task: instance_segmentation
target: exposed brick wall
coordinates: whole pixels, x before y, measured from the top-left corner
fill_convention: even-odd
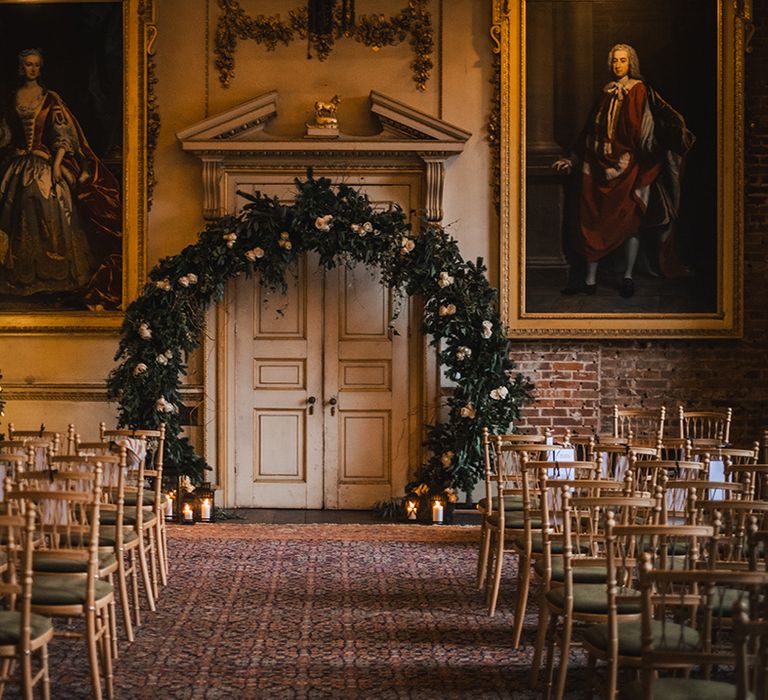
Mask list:
[[[731,406],[735,410],[731,435],[733,443],[741,445],[758,438],[768,423],[768,0],[754,0],[755,32],[746,61],[745,228],[745,330],[743,339],[734,341],[596,341],[587,343],[566,341],[522,342],[515,344],[512,357],[520,371],[536,384],[535,403],[524,410],[523,425],[554,428],[584,426],[608,430],[613,405],[636,407],[656,407],[662,404],[674,415],[680,402],[698,410]]]

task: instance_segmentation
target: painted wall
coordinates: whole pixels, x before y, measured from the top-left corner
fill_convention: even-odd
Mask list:
[[[327,61],[307,60],[307,43],[299,41],[271,52],[252,42],[241,42],[235,54],[235,75],[227,89],[219,83],[213,51],[219,8],[216,0],[158,0],[157,91],[162,125],[156,156],[157,184],[149,220],[147,255],[150,265],[194,242],[203,226],[201,162],[182,152],[175,133],[203,119],[274,89],[279,93],[278,114],[267,129],[275,135],[301,138],[313,114],[313,102],[340,94],[339,120],[342,133],[375,134],[379,127],[369,112],[368,96],[372,89],[473,133],[464,153],[446,165],[445,219],[468,257],[496,255],[494,214],[489,191],[489,151],[484,132],[490,103],[492,59],[489,36],[492,3],[469,0],[431,0],[435,36],[434,69],[424,92],[417,90],[409,67],[413,56],[408,40],[398,47],[385,47],[376,53],[351,40],[339,40]],[[115,407],[105,403],[103,384],[112,364],[118,336],[91,337],[58,335],[47,337],[0,337],[0,366],[8,402],[6,419],[21,427],[45,425],[63,430],[73,421],[85,439],[95,439],[99,419],[114,423]],[[243,0],[241,6],[252,15],[282,13],[283,18],[294,4],[278,0]],[[406,0],[357,0],[359,15],[376,10],[393,15],[406,5]],[[201,357],[192,357],[188,382],[201,392],[203,382]]]
[[[213,0],[160,0],[157,59],[162,130],[156,158],[158,182],[149,228],[148,253],[150,263],[193,242],[202,226],[200,162],[182,152],[174,135],[178,130],[269,90],[279,91],[279,114],[269,128],[280,135],[301,135],[315,100],[343,95],[339,113],[342,132],[371,133],[375,126],[367,113],[367,95],[372,88],[472,132],[464,153],[446,166],[445,219],[467,258],[485,257],[495,283],[498,260],[497,229],[489,185],[489,153],[484,134],[491,96],[490,3],[473,0],[432,0],[437,36],[434,72],[425,92],[415,90],[408,68],[412,55],[407,44],[374,52],[347,40],[339,42],[328,61],[306,60],[306,46],[299,42],[269,54],[263,47],[242,44],[236,53],[236,74],[228,90],[219,85],[211,53],[219,5]],[[529,425],[559,426],[581,423],[600,427],[614,403],[674,407],[679,401],[702,408],[733,405],[735,441],[753,440],[766,423],[768,330],[766,279],[768,272],[768,178],[764,175],[768,156],[768,0],[755,0],[756,27],[752,53],[747,58],[747,162],[745,339],[736,341],[517,342],[512,356],[537,385],[538,402],[525,412]],[[6,418],[20,424],[64,427],[73,420],[86,438],[94,436],[98,419],[113,420],[115,410],[101,401],[104,379],[110,369],[117,337],[56,336],[46,337],[0,337],[0,363],[9,400]],[[242,0],[242,7],[252,13],[286,12],[284,1]],[[384,7],[390,13],[402,8],[406,0],[358,0],[358,12]],[[193,358],[191,382],[203,385],[198,359]]]

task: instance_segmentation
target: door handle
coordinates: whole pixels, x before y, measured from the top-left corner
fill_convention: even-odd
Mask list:
[[[334,396],[328,402],[331,408],[331,416],[334,416],[336,411],[337,400]]]
[[[312,396],[311,396],[307,398],[307,403],[309,406],[308,413],[309,415],[313,415],[314,411],[314,405],[316,402],[316,397]]]

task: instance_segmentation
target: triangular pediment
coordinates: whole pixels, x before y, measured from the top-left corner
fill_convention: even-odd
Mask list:
[[[258,138],[262,135],[265,125],[277,115],[277,102],[278,94],[275,90],[238,105],[224,112],[205,119],[177,133],[177,137],[183,143],[192,142],[241,141],[250,141]]]
[[[337,136],[332,139],[306,136],[287,138],[265,132],[265,126],[278,115],[278,92],[271,91],[190,126],[176,134],[184,149],[190,151],[244,150],[256,149],[268,142],[274,148],[278,143],[290,150],[300,144],[302,148],[307,148],[312,141],[322,142],[324,151],[333,150],[333,144],[338,144],[344,151],[355,144],[378,145],[408,143],[408,149],[454,153],[460,152],[471,134],[463,129],[427,114],[376,91],[370,93],[370,110],[382,127],[378,134],[361,136],[343,133],[343,122]]]

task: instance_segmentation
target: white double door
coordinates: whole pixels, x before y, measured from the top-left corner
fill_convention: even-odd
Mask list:
[[[409,427],[409,368],[408,315],[406,307],[396,322],[396,334],[389,328],[393,307],[392,293],[380,283],[376,271],[361,266],[324,271],[312,253],[300,259],[287,277],[288,293],[264,291],[256,279],[238,279],[234,290],[235,366],[234,379],[235,407],[235,505],[246,507],[291,508],[368,509],[378,500],[400,494],[407,479],[408,460],[413,431]]]

